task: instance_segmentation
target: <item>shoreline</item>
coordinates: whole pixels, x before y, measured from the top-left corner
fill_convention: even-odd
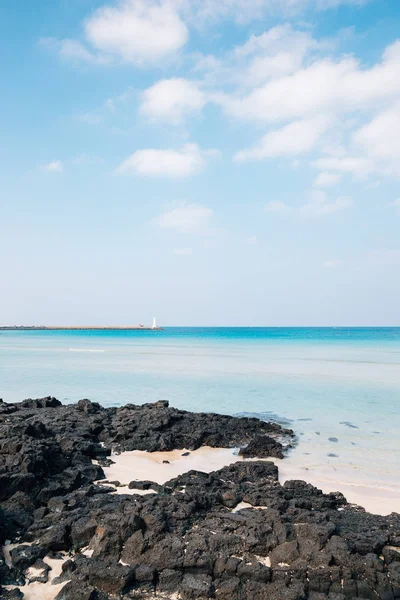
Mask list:
[[[202,447],[197,450],[190,452],[186,449],[177,449],[167,452],[158,452],[150,453],[142,451],[130,451],[119,454],[111,454],[110,458],[115,464],[103,468],[107,482],[116,481],[120,482],[121,486],[113,486],[118,494],[131,493],[144,493],[139,489],[125,487],[132,482],[144,480],[152,481],[159,485],[163,485],[168,481],[191,470],[209,473],[239,462],[248,462],[258,460],[270,460],[275,463],[279,470],[279,480],[281,484],[294,480],[302,480],[320,489],[326,494],[338,492],[342,493],[350,504],[360,506],[368,512],[376,515],[387,516],[394,512],[400,513],[400,491],[393,488],[370,485],[366,482],[360,483],[353,483],[327,478],[325,473],[318,471],[314,472],[306,471],[300,464],[291,464],[290,456],[283,459],[270,458],[260,459],[243,459],[238,454],[239,448],[218,448]]]
[[[304,480],[326,493],[338,491],[342,493],[350,503],[362,507],[369,513],[378,515],[387,516],[394,512],[400,514],[400,486],[394,482],[382,485],[376,483],[370,479],[363,479],[358,481],[343,469],[343,472],[335,469],[328,470],[325,466],[306,467],[296,458],[290,456],[279,462],[279,479],[282,484],[293,479],[299,479]]]
[[[104,600],[135,597],[188,599],[249,600],[267,597],[271,600],[367,598],[394,598],[400,588],[400,514],[378,516],[348,502],[341,492],[325,493],[284,468],[286,464],[293,468],[287,455],[294,442],[294,432],[273,422],[215,414],[193,413],[171,408],[168,401],[106,409],[86,399],[66,406],[50,397],[10,404],[0,401],[0,544],[7,562],[0,560],[0,597],[18,599],[75,600],[88,597]]]

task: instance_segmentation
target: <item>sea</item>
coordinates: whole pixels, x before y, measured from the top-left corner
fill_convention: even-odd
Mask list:
[[[304,479],[326,491],[342,491],[349,500],[375,512],[386,514],[392,511],[400,512],[400,328],[171,328],[159,331],[0,331],[0,398],[7,402],[20,401],[29,397],[55,396],[67,404],[86,397],[109,407],[130,403],[141,404],[167,398],[177,408],[195,411],[255,416],[265,419],[273,419],[294,430],[297,442],[289,457],[280,463],[282,481],[289,478]]]

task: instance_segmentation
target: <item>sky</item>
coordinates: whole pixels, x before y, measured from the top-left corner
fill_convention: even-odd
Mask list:
[[[0,52],[2,68],[0,165],[0,324],[117,325],[151,324],[154,315],[163,326],[359,326],[400,325],[400,6],[399,0],[36,0],[4,0],[0,4]]]

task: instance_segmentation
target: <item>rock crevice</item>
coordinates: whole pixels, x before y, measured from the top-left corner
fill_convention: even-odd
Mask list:
[[[22,598],[29,582],[45,583],[49,570],[47,559],[64,560],[60,576],[51,580],[57,587],[57,600],[101,600],[141,598],[244,600],[352,600],[356,598],[391,600],[400,597],[400,515],[375,516],[348,504],[341,493],[326,494],[300,480],[279,484],[277,466],[265,460],[241,461],[209,474],[192,470],[160,486],[149,481],[135,484],[157,492],[145,496],[113,493],[115,488],[95,484],[105,476],[100,464],[106,464],[111,451],[196,449],[202,446],[242,448],[243,457],[283,456],[294,435],[276,424],[251,419],[189,413],[172,408],[164,401],[149,405],[106,409],[87,400],[66,407],[51,397],[12,405],[0,403],[0,545],[13,541],[10,551],[11,567],[0,559],[0,598]]]

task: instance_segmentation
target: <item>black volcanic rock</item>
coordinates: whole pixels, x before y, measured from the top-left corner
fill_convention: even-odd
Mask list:
[[[46,397],[39,399],[27,399],[22,402],[22,407],[27,408],[53,408],[61,406],[62,403],[54,397]]]
[[[246,447],[240,450],[239,455],[245,458],[266,458],[273,457],[282,459],[284,456],[284,447],[280,442],[267,435],[256,435]]]
[[[18,589],[9,590],[5,589],[0,586],[0,598],[3,600],[23,600],[23,596],[22,592]]]
[[[104,464],[112,450],[148,450],[195,449],[202,445],[240,447],[244,457],[282,456],[292,437],[292,432],[270,423],[224,416],[189,413],[172,408],[164,401],[150,405],[106,409],[85,399],[76,405],[63,406],[52,398],[11,405],[0,402],[0,543],[8,539],[20,544],[11,551],[13,566],[10,570],[0,558],[0,598],[22,598],[24,578],[38,571],[44,582],[48,574],[42,559],[49,555],[67,557],[57,582],[67,583],[57,596],[57,600],[104,600],[160,597],[166,599],[178,594],[182,600],[214,598],[218,600],[351,600],[358,598],[392,600],[400,597],[400,515],[375,516],[348,504],[341,493],[327,494],[302,481],[279,483],[277,465],[264,461],[240,462],[210,474],[191,471],[160,486],[150,481],[131,481],[131,489],[154,489],[159,493],[146,496],[115,494],[113,488],[93,483],[105,477],[101,467],[92,464],[93,458]],[[6,591],[2,586],[17,583],[20,590]],[[88,545],[92,556],[81,553]]]

